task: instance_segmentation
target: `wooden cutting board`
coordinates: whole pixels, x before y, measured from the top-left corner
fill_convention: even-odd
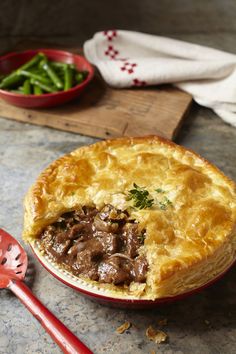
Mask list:
[[[124,136],[137,136],[155,134],[163,136],[171,139],[175,137],[185,116],[189,109],[193,98],[188,94],[173,87],[167,86],[163,86],[148,88],[122,89],[113,89],[107,86],[98,73],[96,73],[95,77],[87,89],[78,99],[56,108],[40,109],[29,109],[19,108],[8,104],[0,99],[0,116],[19,121],[39,125],[101,138],[106,138]],[[71,51],[76,52],[72,48]]]

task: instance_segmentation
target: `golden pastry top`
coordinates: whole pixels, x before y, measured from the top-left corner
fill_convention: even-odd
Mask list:
[[[214,166],[193,152],[160,137],[153,136],[140,138],[123,138],[99,142],[93,145],[80,148],[54,162],[42,173],[26,195],[25,202],[25,219],[23,236],[26,241],[30,241],[38,237],[46,225],[52,223],[63,213],[84,205],[95,206],[99,209],[106,204],[111,204],[119,209],[128,209],[132,216],[138,220],[142,229],[145,227],[147,231],[144,245],[141,250],[146,256],[150,265],[149,275],[147,281],[148,286],[154,287],[177,272],[209,258],[229,242],[235,233],[236,217],[236,197],[235,184],[225,176]],[[133,188],[133,182],[148,190],[154,201],[154,205],[150,208],[139,210],[132,207],[132,200],[127,200],[128,191]],[[235,243],[231,248],[236,250]]]

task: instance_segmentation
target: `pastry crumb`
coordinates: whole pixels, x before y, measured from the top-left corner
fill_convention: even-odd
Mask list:
[[[151,326],[149,326],[146,331],[146,335],[149,340],[153,341],[158,344],[159,344],[166,341],[168,337],[167,334],[160,330],[156,330]]]
[[[125,322],[120,326],[116,329],[116,333],[121,334],[122,334],[131,327],[131,323],[127,321]]]
[[[159,326],[163,326],[167,325],[168,320],[165,318],[166,319],[159,320],[158,323]]]
[[[150,354],[156,354],[156,353],[153,349],[152,351],[151,349]]]

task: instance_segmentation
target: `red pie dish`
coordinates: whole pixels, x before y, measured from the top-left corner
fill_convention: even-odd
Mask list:
[[[79,84],[65,91],[61,91],[53,93],[48,93],[40,95],[35,95],[31,94],[27,95],[12,92],[0,89],[0,98],[13,105],[28,108],[43,108],[57,106],[72,100],[81,94],[92,79],[94,74],[94,70],[92,66],[83,56],[64,51],[52,49],[40,49],[36,50],[30,50],[19,52],[14,52],[1,57],[0,58],[0,74],[7,75],[21,66],[30,60],[38,53],[44,53],[49,60],[70,64],[74,64],[79,71],[87,71],[88,74],[85,80]]]

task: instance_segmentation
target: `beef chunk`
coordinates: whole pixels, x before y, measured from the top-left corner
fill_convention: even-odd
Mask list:
[[[119,248],[120,239],[118,235],[110,233],[102,232],[97,232],[96,234],[96,238],[102,243],[104,251],[105,251],[107,255],[111,255],[117,252],[118,252]]]
[[[137,257],[133,264],[133,270],[132,272],[133,278],[136,282],[140,282],[142,283],[146,281],[146,276],[148,268],[148,264],[146,258],[143,256]]]
[[[138,225],[136,224],[126,224],[125,228],[124,229],[123,238],[124,236],[125,249],[124,253],[131,257],[132,258],[136,257],[138,254],[138,250],[140,246],[140,242],[138,236],[139,232],[138,231]]]
[[[113,257],[109,259],[100,263],[99,268],[98,266],[99,281],[107,283],[120,284],[124,283],[129,282],[130,278],[130,276],[123,264],[122,263],[124,261],[119,258],[121,257]]]

